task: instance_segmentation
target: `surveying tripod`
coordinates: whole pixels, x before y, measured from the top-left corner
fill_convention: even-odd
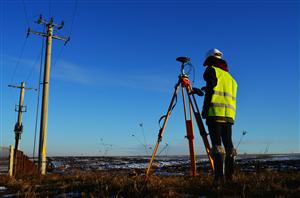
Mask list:
[[[205,148],[210,164],[211,169],[214,170],[214,163],[211,154],[211,148],[209,142],[207,138],[207,134],[205,129],[201,118],[199,109],[197,105],[195,97],[192,92],[192,88],[187,74],[185,74],[184,69],[185,65],[190,64],[190,59],[187,57],[179,57],[175,60],[181,62],[181,72],[178,77],[178,81],[175,86],[173,95],[166,115],[162,116],[160,120],[164,118],[164,122],[159,131],[158,136],[157,142],[155,147],[147,169],[146,174],[146,178],[149,176],[150,170],[159,146],[159,144],[162,140],[162,137],[168,120],[172,110],[175,106],[174,104],[177,99],[177,93],[180,86],[182,94],[183,101],[184,113],[186,126],[187,138],[189,143],[189,147],[191,167],[191,175],[196,177],[196,162],[194,146],[194,134],[192,114],[193,113],[201,135]],[[186,91],[188,99],[186,103],[186,95],[184,91]],[[188,105],[189,113],[187,107]]]

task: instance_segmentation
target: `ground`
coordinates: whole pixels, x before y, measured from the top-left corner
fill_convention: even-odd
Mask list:
[[[16,179],[10,178],[6,176],[0,176],[0,186],[5,186],[4,190],[0,191],[0,195],[10,194],[16,197],[140,197],[233,197],[299,197],[300,193],[300,171],[283,172],[264,171],[248,173],[240,172],[236,172],[232,181],[223,183],[218,186],[213,184],[212,178],[212,174],[203,174],[195,177],[183,176],[151,176],[146,182],[144,176],[138,171],[133,170],[87,171],[82,171],[78,170],[71,173],[73,174],[52,174],[42,177],[27,177]]]

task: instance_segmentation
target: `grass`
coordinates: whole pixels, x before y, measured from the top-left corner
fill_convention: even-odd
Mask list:
[[[19,197],[52,197],[56,195],[61,195],[61,197],[70,197],[67,193],[73,193],[72,195],[78,197],[162,197],[198,197],[202,196],[209,197],[299,197],[300,193],[300,172],[281,173],[271,172],[264,172],[247,174],[245,173],[236,173],[232,182],[226,183],[219,186],[214,186],[210,175],[200,176],[193,178],[186,176],[151,176],[149,180],[145,183],[144,176],[138,175],[131,172],[117,171],[108,171],[86,172],[78,171],[70,175],[49,175],[42,177],[30,177],[15,179],[4,176],[0,176],[0,186],[4,186],[9,190],[1,194],[15,194]]]

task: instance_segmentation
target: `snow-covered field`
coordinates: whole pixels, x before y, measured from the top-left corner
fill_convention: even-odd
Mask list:
[[[74,157],[48,157],[49,173],[70,173],[76,170],[128,170],[136,170],[143,173],[147,167],[149,162],[150,156],[115,157],[102,157],[96,156],[90,157],[82,156],[78,157],[74,156]],[[300,171],[300,154],[271,154],[269,155],[238,155],[236,162],[239,169],[244,172],[254,172],[260,169],[264,169],[272,171]],[[163,175],[180,175],[187,174],[189,171],[190,163],[189,156],[158,156],[155,160],[152,167],[156,174]],[[196,159],[197,165],[197,169],[204,172],[208,171],[210,167],[208,160],[206,156],[197,156]],[[0,158],[0,174],[6,174],[8,169],[8,156]]]
[[[52,166],[52,171],[58,173],[62,173],[74,170],[111,170],[122,169],[126,170],[133,169],[142,171],[147,168],[149,162],[150,156],[143,156],[141,157],[53,157],[49,158],[50,163]],[[255,172],[258,168],[276,171],[286,171],[293,170],[300,171],[300,154],[275,154],[273,155],[241,155],[237,157],[237,165],[241,171],[250,172]],[[166,174],[170,173],[183,174],[188,173],[190,164],[189,156],[169,156],[165,157],[157,157],[152,165],[157,174]],[[206,156],[197,156],[197,169],[206,171],[209,170],[210,165]]]

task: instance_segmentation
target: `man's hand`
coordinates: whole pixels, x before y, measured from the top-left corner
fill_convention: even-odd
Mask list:
[[[203,96],[204,94],[202,90],[198,88],[193,87],[192,90],[191,94],[192,93],[193,94],[197,94],[199,96]]]

